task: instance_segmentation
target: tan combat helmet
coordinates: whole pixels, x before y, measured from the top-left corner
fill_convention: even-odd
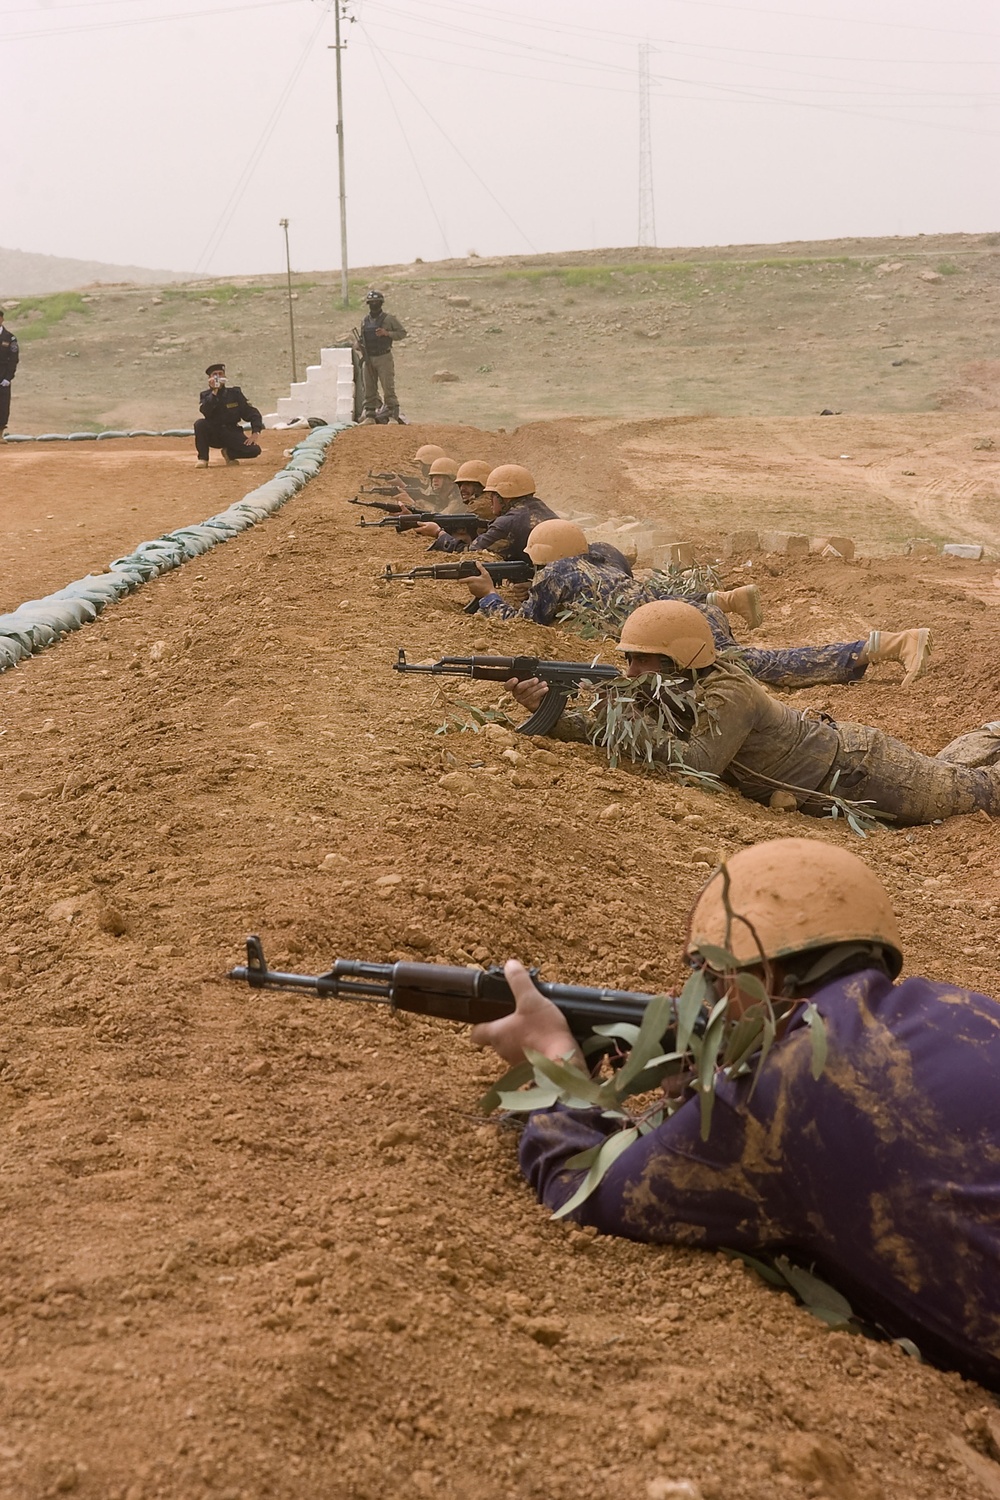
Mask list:
[[[473,460],[462,463],[455,477],[458,484],[469,483],[474,483],[479,485],[481,489],[485,489],[487,481],[492,471],[491,465],[484,461]]]
[[[853,853],[818,839],[785,838],[765,842],[738,851],[711,875],[693,905],[684,956],[693,961],[704,943],[728,950],[742,965],[846,943],[880,944],[892,978],[902,968],[902,941],[888,895],[878,877]],[[723,871],[729,876],[727,891]]]
[[[505,464],[493,469],[488,476],[485,486],[486,491],[498,495],[502,500],[509,501],[533,496],[535,489],[535,479],[529,470],[522,466],[514,464]]]
[[[662,600],[644,604],[632,612],[623,623],[619,645],[619,651],[667,656],[682,670],[707,667],[716,661],[716,650],[711,628],[705,616],[692,605],[676,600]]]
[[[425,444],[418,448],[413,457],[413,461],[420,464],[429,466],[436,459],[447,456],[444,449],[439,446],[431,444]]]
[[[588,550],[587,538],[582,530],[572,522],[560,519],[551,519],[539,523],[532,530],[525,545],[525,551],[532,562],[540,566],[562,559],[586,554]]]
[[[429,473],[431,477],[438,475],[446,476],[454,480],[457,475],[459,467],[457,461],[445,455],[434,459],[429,468]]]

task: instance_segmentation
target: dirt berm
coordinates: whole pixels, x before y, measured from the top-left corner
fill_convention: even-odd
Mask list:
[[[909,970],[992,989],[999,935],[995,827],[983,816],[861,841],[834,825],[776,813],[634,770],[610,772],[588,748],[526,742],[505,731],[435,734],[458,701],[499,702],[487,684],[434,685],[389,671],[398,645],[428,655],[521,649],[571,659],[593,651],[576,637],[467,619],[454,585],[388,588],[374,577],[386,561],[421,561],[422,542],[354,527],[359,512],[344,503],[366,472],[430,439],[523,460],[544,437],[430,428],[353,431],[335,440],[321,476],[276,518],[109,609],[95,624],[1,678],[5,943],[0,978],[0,1358],[0,1497],[25,1500],[70,1493],[102,1500],[439,1497],[456,1500],[695,1496],[710,1500],[985,1500],[1000,1493],[997,1410],[985,1392],[882,1345],[830,1331],[737,1265],[719,1257],[604,1240],[548,1220],[517,1176],[512,1140],[476,1115],[475,1101],[497,1070],[457,1029],[362,1006],[246,990],[223,978],[249,930],[263,933],[271,963],[316,971],[337,957],[484,962],[518,954],[553,978],[655,989],[679,978],[677,953],[691,897],[720,853],[787,832],[848,843],[884,877],[901,916]],[[971,565],[884,559],[856,565],[810,559],[757,565],[769,612],[762,641],[853,639],[870,625],[931,624],[939,640],[934,668],[904,696],[890,666],[856,688],[808,693],[834,713],[891,727],[925,749],[996,713],[997,614]],[[118,537],[108,557],[155,531],[130,506],[182,523],[221,508],[259,471],[183,473],[168,455],[142,469],[107,470],[83,520]],[[56,552],[75,523],[75,482],[37,465],[22,504],[62,518]],[[608,514],[629,486],[608,466],[545,493]],[[32,544],[33,591],[69,580],[47,566],[45,533]],[[702,518],[705,544],[731,526],[726,496]]]

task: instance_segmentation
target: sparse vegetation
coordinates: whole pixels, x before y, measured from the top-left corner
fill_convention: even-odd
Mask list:
[[[17,308],[17,335],[22,344],[46,337],[56,325],[72,313],[88,314],[89,310],[80,292],[71,291],[20,299]]]

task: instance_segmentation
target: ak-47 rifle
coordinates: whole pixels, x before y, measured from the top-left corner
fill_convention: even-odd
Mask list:
[[[471,558],[453,563],[416,567],[406,571],[393,571],[390,565],[386,564],[382,579],[388,582],[426,579],[437,580],[460,580],[478,576],[480,563]],[[494,582],[526,583],[533,581],[537,566],[529,561],[488,561],[484,559],[481,565]]]
[[[511,1013],[515,1008],[514,996],[500,967],[482,969],[404,961],[391,964],[372,963],[361,960],[337,959],[328,972],[316,976],[268,969],[259,935],[247,937],[247,963],[232,969],[228,977],[248,983],[253,988],[306,990],[323,998],[371,1001],[399,1010],[470,1024],[493,1021]],[[540,992],[555,1003],[564,1016],[574,1037],[585,1043],[596,1027],[621,1022],[639,1025],[650,1002],[655,998],[653,994],[553,983],[539,979],[534,969],[530,976]],[[664,1052],[673,1051],[669,1031],[664,1039]]]
[[[548,690],[541,704],[527,720],[517,727],[517,732],[528,735],[547,735],[561,716],[569,697],[576,694],[584,682],[596,683],[613,681],[621,677],[619,669],[609,665],[551,661],[525,656],[492,656],[444,657],[431,664],[408,663],[404,650],[400,649],[393,669],[399,672],[465,676],[478,679],[501,682],[514,678],[520,681],[536,678],[547,684]]]
[[[470,558],[456,563],[419,567],[403,572],[393,572],[390,564],[381,576],[384,582],[411,581],[421,579],[444,580],[461,580],[478,576],[480,568],[478,562]],[[509,561],[489,562],[484,560],[482,565],[495,585],[504,581],[514,584],[530,583],[536,574],[536,565],[528,561]],[[480,600],[473,597],[462,612],[472,615],[478,612]]]
[[[410,506],[408,502],[405,506],[401,501],[368,501],[361,499],[360,494],[348,500],[350,504],[376,510],[391,515],[410,513]],[[375,493],[394,494],[395,491],[385,490],[363,491],[360,493]]]
[[[433,522],[442,530],[453,535],[460,532],[467,532],[475,536],[483,534],[493,522],[478,518],[474,513],[437,513],[414,512],[385,516],[381,520],[369,522],[360,517],[358,525],[362,527],[394,528],[397,532],[401,532],[414,529],[423,522]]]

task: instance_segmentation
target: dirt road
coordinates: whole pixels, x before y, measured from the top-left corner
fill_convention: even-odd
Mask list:
[[[662,511],[717,538],[771,483],[746,465],[766,439],[737,427],[726,460],[724,424],[641,432],[562,424],[503,435],[437,428],[351,431],[335,441],[321,476],[273,520],[137,593],[59,646],[0,678],[6,845],[0,881],[8,932],[0,975],[0,1169],[4,1207],[0,1244],[0,1497],[19,1500],[69,1493],[109,1500],[331,1496],[373,1500],[395,1493],[477,1500],[655,1494],[654,1481],[691,1479],[705,1500],[986,1500],[1000,1489],[978,1389],[887,1347],[833,1333],[724,1258],[602,1240],[547,1220],[517,1176],[512,1140],[477,1118],[475,1101],[495,1071],[459,1030],[363,1007],[245,991],[223,978],[248,930],[263,932],[271,962],[315,970],[336,956],[482,962],[516,953],[555,978],[655,989],[679,977],[676,955],[690,898],[719,854],[779,832],[842,840],[880,871],[899,909],[910,970],[993,989],[1000,928],[994,826],[980,816],[860,842],[837,828],[598,764],[588,748],[528,743],[504,731],[434,734],[457,701],[498,702],[483,683],[445,692],[390,673],[394,651],[533,650],[574,658],[578,637],[467,619],[454,585],[389,590],[374,577],[386,561],[417,561],[420,542],[356,529],[346,500],[366,471],[426,440],[538,464],[544,494],[607,510],[653,505],[652,453],[667,455]],[[808,560],[767,564],[765,642],[853,638],[868,624],[930,623],[941,643],[934,668],[904,696],[890,666],[857,686],[807,695],[842,716],[888,724],[926,749],[996,711],[997,612],[965,587],[990,574],[966,564]],[[152,445],[114,463],[89,448],[25,463],[5,524],[31,561],[6,579],[9,602],[64,581],[158,529],[216,511],[266,470],[187,472],[175,452]],[[793,451],[794,423],[766,461],[807,472],[795,514],[827,525],[838,497],[897,494],[893,528],[906,507],[902,483]],[[923,452],[959,451],[965,430],[944,417]],[[64,574],[76,528],[41,516],[84,518],[86,562]],[[903,427],[890,452],[909,452],[917,432]]]

